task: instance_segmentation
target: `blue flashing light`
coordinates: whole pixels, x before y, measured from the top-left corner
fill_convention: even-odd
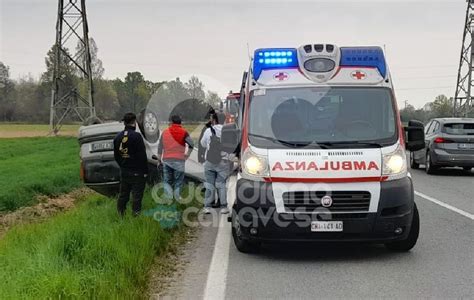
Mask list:
[[[291,68],[298,67],[297,53],[297,49],[293,48],[271,48],[269,49],[257,49],[255,52],[254,57],[265,57],[265,59],[254,59],[253,66],[253,71],[254,79],[258,80],[263,70],[272,69],[278,69]]]
[[[357,67],[372,67],[377,68],[383,78],[385,78],[387,73],[387,68],[384,55],[382,48],[378,47],[340,47],[341,55],[340,66]]]

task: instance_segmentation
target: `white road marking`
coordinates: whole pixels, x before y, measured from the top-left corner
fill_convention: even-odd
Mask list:
[[[416,195],[434,203],[448,209],[464,216],[472,220],[474,220],[474,215],[469,213],[465,211],[445,203],[429,196],[417,191],[415,191],[415,193]]]
[[[228,265],[231,240],[231,224],[227,220],[228,215],[220,215],[219,226],[212,258],[209,269],[204,295],[204,299],[220,300],[225,298]],[[228,206],[230,210],[234,202],[236,177],[232,176],[229,180],[228,187]]]

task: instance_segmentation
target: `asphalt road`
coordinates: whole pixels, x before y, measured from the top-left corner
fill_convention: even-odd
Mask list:
[[[423,170],[411,170],[417,192],[416,201],[420,212],[421,224],[420,236],[417,244],[413,250],[407,253],[393,253],[380,246],[375,245],[361,246],[354,245],[328,246],[301,244],[278,244],[265,246],[262,253],[249,255],[238,252],[232,242],[229,223],[222,221],[219,228],[207,227],[201,229],[198,238],[187,252],[188,265],[174,286],[173,297],[181,298],[232,299],[265,299],[364,298],[435,298],[439,299],[464,298],[474,298],[474,221],[471,217],[474,213],[474,172],[467,173],[459,169],[442,170],[436,175],[426,175]]]

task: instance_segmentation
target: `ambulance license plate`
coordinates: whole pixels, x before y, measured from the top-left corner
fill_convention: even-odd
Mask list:
[[[311,224],[311,231],[314,232],[342,232],[343,230],[343,222],[341,221],[313,221]]]

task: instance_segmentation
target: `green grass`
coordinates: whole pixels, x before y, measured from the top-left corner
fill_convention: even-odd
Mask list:
[[[0,164],[1,168],[0,177],[0,212],[5,211],[12,211],[24,206],[27,206],[35,203],[36,195],[40,195],[54,196],[68,192],[81,185],[79,174],[79,146],[76,138],[72,137],[40,137],[38,138],[30,138],[0,139]]]
[[[142,216],[135,218],[129,216],[123,219],[119,218],[115,209],[115,201],[95,194],[82,201],[74,210],[54,217],[43,223],[24,225],[11,229],[0,242],[0,293],[2,299],[88,298],[103,299],[118,299],[145,298],[149,271],[156,254],[163,253],[177,230],[163,230],[159,224],[150,217]],[[154,204],[148,192],[144,202],[144,208],[152,208]]]

